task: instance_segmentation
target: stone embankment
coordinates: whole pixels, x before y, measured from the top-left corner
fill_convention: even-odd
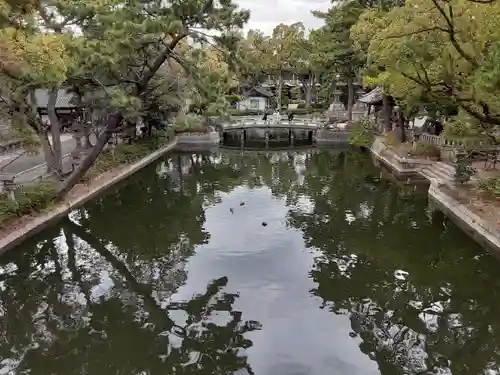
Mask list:
[[[466,194],[466,188],[458,186],[454,183],[454,167],[441,161],[419,158],[401,157],[391,150],[383,143],[381,138],[376,138],[370,150],[377,160],[392,171],[397,177],[405,179],[409,182],[419,180],[427,180],[430,184],[428,192],[431,203],[442,211],[475,240],[483,246],[500,252],[500,223],[497,219],[498,215],[492,215],[482,207],[488,206],[487,202],[478,202],[480,198]],[[471,185],[476,181],[472,180]]]

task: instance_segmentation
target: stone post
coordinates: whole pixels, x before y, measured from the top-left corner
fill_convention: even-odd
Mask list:
[[[268,148],[269,146],[269,131],[267,128],[265,131],[265,147]]]

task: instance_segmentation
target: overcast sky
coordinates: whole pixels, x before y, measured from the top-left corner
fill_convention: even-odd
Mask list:
[[[331,4],[331,0],[236,0],[240,7],[251,10],[251,17],[246,29],[259,29],[268,35],[272,33],[273,28],[280,23],[291,24],[299,21],[304,23],[306,29],[316,28],[322,25],[321,21],[317,19],[311,14],[311,10],[327,10]]]

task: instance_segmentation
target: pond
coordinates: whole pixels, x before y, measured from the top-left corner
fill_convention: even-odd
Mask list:
[[[500,263],[428,205],[426,194],[384,179],[367,154],[354,151],[321,152],[307,151],[265,153],[226,151],[219,154],[173,154],[142,171],[0,259],[0,374],[70,375],[75,374],[199,374],[295,375],[500,374]]]

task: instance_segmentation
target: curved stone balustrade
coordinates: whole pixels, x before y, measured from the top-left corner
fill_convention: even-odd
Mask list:
[[[276,128],[299,129],[314,130],[324,126],[325,123],[321,121],[317,121],[297,119],[292,121],[282,120],[278,123],[271,120],[270,121],[256,120],[243,120],[235,123],[222,125],[223,131],[236,130],[252,128]]]

